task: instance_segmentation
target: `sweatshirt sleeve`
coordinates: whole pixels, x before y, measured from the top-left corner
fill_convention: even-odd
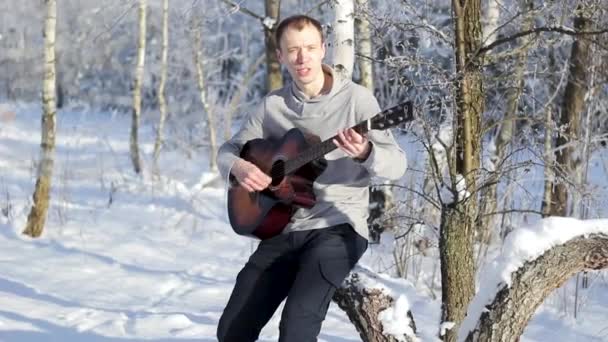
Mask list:
[[[369,172],[371,176],[385,178],[391,180],[397,180],[402,177],[405,172],[407,165],[407,160],[404,151],[399,147],[390,130],[370,130],[367,135],[372,146],[371,151],[367,159],[361,162],[362,166]],[[381,112],[379,105],[376,99],[368,89],[358,86],[355,90],[355,109],[357,116],[362,121],[368,119]]]
[[[238,132],[233,137],[222,144],[218,150],[217,159],[216,159],[220,173],[224,179],[227,179],[234,162],[239,158],[240,150],[247,141],[254,139],[263,137],[263,130],[262,126],[264,115],[265,104],[263,100],[262,103],[252,112],[249,115],[243,122]]]

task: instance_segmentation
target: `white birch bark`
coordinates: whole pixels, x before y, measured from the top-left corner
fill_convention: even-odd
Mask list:
[[[371,35],[368,18],[365,15],[369,0],[357,0],[357,16],[355,23],[357,38],[355,46],[358,56],[358,64],[361,76],[361,85],[369,89],[373,92],[374,90],[373,75],[373,67],[371,58],[373,54],[373,48],[371,39]]]
[[[482,42],[484,46],[490,44],[496,40],[500,14],[500,8],[502,5],[499,0],[488,0],[488,2],[484,12],[484,16],[483,35]]]
[[[159,123],[157,129],[157,134],[155,143],[153,156],[155,165],[157,163],[163,141],[163,130],[167,112],[167,106],[164,92],[167,75],[168,47],[168,28],[169,0],[163,0],[162,36],[161,59],[161,77],[158,90],[159,108],[160,114]]]
[[[41,159],[38,165],[38,175],[33,196],[33,205],[30,211],[23,234],[33,237],[39,237],[43,232],[49,205],[52,174],[54,163],[54,158],[56,127],[56,35],[56,0],[45,0],[46,8],[46,14],[43,35],[44,33],[44,68],[42,101],[43,109],[41,131]]]
[[[210,153],[209,154],[209,169],[212,171],[218,171],[216,160],[217,154],[217,142],[215,124],[215,119],[213,111],[208,101],[206,87],[204,64],[203,45],[201,37],[202,25],[198,20],[194,19],[192,22],[194,64],[195,64],[197,75],[197,82],[199,90],[200,98],[207,120],[207,126],[209,130]]]
[[[130,139],[130,154],[135,173],[140,174],[142,169],[138,143],[138,133],[141,114],[141,90],[143,82],[145,60],[146,42],[146,22],[147,0],[139,0],[138,21],[139,32],[135,76],[135,82],[133,96],[133,100],[132,121]]]
[[[335,12],[332,58],[333,65],[336,71],[340,73],[347,78],[352,78],[352,74],[354,65],[354,0],[334,0]]]

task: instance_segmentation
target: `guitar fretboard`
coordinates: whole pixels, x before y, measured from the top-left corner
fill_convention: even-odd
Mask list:
[[[332,141],[337,138],[337,134],[319,144],[308,148],[299,154],[296,158],[286,161],[285,166],[285,175],[291,174],[303,166],[310,162],[320,158],[338,147]],[[355,131],[361,134],[368,132],[369,120],[366,120],[352,127]]]

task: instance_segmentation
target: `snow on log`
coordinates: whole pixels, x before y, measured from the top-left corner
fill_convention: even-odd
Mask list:
[[[518,341],[533,314],[551,292],[562,285],[575,274],[584,270],[600,270],[608,267],[608,220],[580,220],[569,218],[548,218],[531,227],[517,229],[508,236],[501,255],[492,263],[489,270],[483,272],[488,276],[480,281],[481,288],[469,306],[467,316],[459,328],[459,341],[475,342],[480,341]]]
[[[393,281],[388,279],[358,265],[349,275],[335,294],[333,299],[347,314],[350,320],[355,326],[363,342],[395,342],[400,341],[411,342],[418,341],[414,319],[409,309],[410,305],[403,291],[395,288]]]

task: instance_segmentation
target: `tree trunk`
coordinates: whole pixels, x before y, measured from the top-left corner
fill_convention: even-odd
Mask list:
[[[442,298],[442,314],[441,319],[442,323],[454,323],[455,327],[447,331],[442,337],[444,341],[455,342],[457,337],[457,328],[464,318],[470,301],[474,294],[474,283],[473,234],[470,213],[461,210],[466,210],[466,204],[450,206],[443,206],[442,211],[439,244],[441,268]]]
[[[368,0],[357,0],[357,11],[358,15],[354,22],[357,33],[357,42],[355,46],[359,55],[358,62],[361,77],[360,84],[368,89],[373,93],[374,92],[373,79],[373,72],[371,60],[372,53],[371,31],[370,33],[369,22],[365,16]],[[376,222],[380,217],[390,211],[394,206],[394,201],[390,182],[385,182],[379,186],[370,186],[370,215],[368,218],[368,224],[370,232],[370,237],[373,242],[378,242],[381,233],[389,227],[393,225],[392,220],[386,220],[381,224]],[[348,52],[346,46],[344,53]]]
[[[488,45],[492,43],[496,40],[497,32],[499,27],[500,9],[503,5],[499,0],[487,0],[487,6],[484,12],[483,38],[483,45]]]
[[[369,25],[369,21],[367,18],[367,12],[368,0],[356,0],[358,9],[355,13],[359,13],[355,19],[355,30],[357,34],[357,42],[355,45],[358,56],[358,63],[360,74],[360,84],[374,92],[373,73],[373,67],[371,58],[373,57],[373,47],[371,39],[371,31]]]
[[[555,289],[562,286],[573,275],[581,271],[590,269],[595,270],[603,269],[608,267],[608,235],[602,234],[592,234],[586,237],[579,237],[550,249],[536,259],[525,263],[522,267],[512,274],[511,286],[504,284],[498,292],[490,305],[486,305],[484,310],[473,331],[467,333],[466,342],[489,341],[517,342],[531,317],[549,294]]]
[[[146,45],[146,20],[147,0],[139,0],[138,22],[139,30],[136,67],[135,74],[135,80],[133,96],[133,101],[132,120],[130,140],[130,153],[131,159],[135,172],[139,174],[142,169],[138,143],[138,135],[141,113],[141,90],[143,82]]]
[[[550,215],[555,216],[568,216],[568,187],[564,180],[572,177],[577,166],[581,164],[580,156],[576,152],[579,148],[581,114],[585,107],[585,96],[588,90],[587,82],[591,40],[584,37],[576,37],[572,46],[569,69],[569,76],[565,91],[556,144],[556,159],[559,177],[556,177],[551,196],[551,208]],[[576,31],[587,31],[590,26],[590,22],[588,10],[584,5],[578,5],[576,12],[576,16],[574,20],[574,27]]]
[[[482,62],[476,53],[481,43],[480,0],[452,0],[452,7],[455,26],[455,55],[457,78],[455,86],[455,105],[456,109],[454,149],[455,155],[450,156],[455,162],[450,162],[450,173],[453,188],[459,177],[463,177],[467,190],[472,193],[476,187],[476,173],[479,167],[480,145],[480,120],[484,104],[481,69]],[[465,316],[467,306],[474,293],[474,277],[473,246],[474,228],[477,205],[476,193],[442,207],[442,218],[440,228],[440,251],[442,282],[442,323],[453,322],[457,327]],[[443,337],[444,341],[455,342],[457,337],[457,329],[449,329]]]
[[[43,88],[42,100],[43,104],[41,143],[41,159],[38,165],[38,178],[36,182],[33,198],[34,202],[29,214],[23,234],[33,237],[39,237],[43,232],[49,205],[51,184],[54,162],[54,158],[56,127],[56,62],[55,58],[56,50],[56,18],[57,20],[56,0],[45,0],[47,14],[46,12],[44,31],[44,65]]]
[[[543,199],[541,203],[541,210],[543,218],[551,215],[551,205],[553,187],[555,176],[555,156],[553,150],[553,137],[554,129],[553,112],[555,107],[552,103],[548,103],[545,113],[544,120],[544,126],[545,130],[544,135],[543,153],[544,159],[544,180]],[[557,74],[556,62],[555,58],[554,47],[549,48],[548,62],[549,72],[552,73]],[[557,84],[554,78],[549,78],[549,92],[556,92]]]
[[[383,311],[392,308],[395,303],[395,299],[378,288],[373,289],[365,287],[366,279],[373,278],[375,283],[377,277],[371,271],[357,266],[349,275],[342,285],[335,293],[333,299],[341,309],[346,312],[350,320],[355,326],[363,342],[380,342],[415,341],[416,326],[411,311],[408,310],[407,315],[408,326],[400,329],[407,332],[396,336],[384,333],[385,329],[379,316]]]
[[[279,62],[277,54],[278,46],[279,42],[276,42],[274,35],[275,33],[276,26],[280,16],[280,0],[265,0],[265,6],[266,18],[270,18],[270,20],[264,23],[264,27],[266,50],[266,58],[268,71],[267,74],[267,90],[270,91],[281,88],[283,84],[280,62]]]
[[[239,86],[235,93],[232,97],[230,103],[228,107],[228,111],[225,116],[224,127],[224,139],[228,140],[233,136],[232,129],[232,118],[237,110],[241,99],[247,92],[249,84],[255,73],[260,64],[264,61],[264,55],[261,55],[255,62],[250,65],[247,71],[242,80],[238,85]]]
[[[496,225],[496,217],[495,213],[497,209],[498,197],[498,183],[500,179],[504,174],[498,167],[503,163],[506,153],[509,148],[514,136],[515,123],[520,99],[524,86],[524,71],[526,70],[528,46],[530,42],[530,36],[527,36],[522,39],[521,45],[519,49],[513,84],[507,88],[506,94],[507,98],[507,109],[503,120],[495,137],[495,153],[490,157],[494,170],[493,177],[490,177],[488,186],[484,187],[481,191],[480,196],[480,211],[479,220],[477,225],[478,231],[478,240],[488,245],[493,237],[493,229]],[[529,0],[524,0],[521,9],[523,13],[529,13],[533,8],[533,3]],[[525,19],[522,30],[531,30],[533,17],[529,16]],[[490,0],[490,4],[497,4],[497,0]]]
[[[168,47],[168,40],[169,34],[168,27],[169,5],[169,0],[163,0],[162,36],[161,59],[161,76],[158,90],[159,108],[160,114],[159,123],[157,129],[157,134],[154,147],[153,159],[155,164],[157,164],[163,140],[163,130],[167,112],[167,106],[164,92],[167,75]]]
[[[349,80],[352,76],[354,62],[354,0],[334,0],[335,12],[334,29],[332,62],[335,70]]]
[[[214,113],[208,101],[207,97],[204,66],[204,61],[202,40],[201,36],[202,32],[202,22],[193,18],[192,22],[194,63],[197,71],[197,82],[200,94],[200,98],[204,111],[207,116],[207,124],[209,131],[210,148],[209,159],[209,169],[212,171],[217,171],[217,163],[216,159],[217,155],[217,143]]]

